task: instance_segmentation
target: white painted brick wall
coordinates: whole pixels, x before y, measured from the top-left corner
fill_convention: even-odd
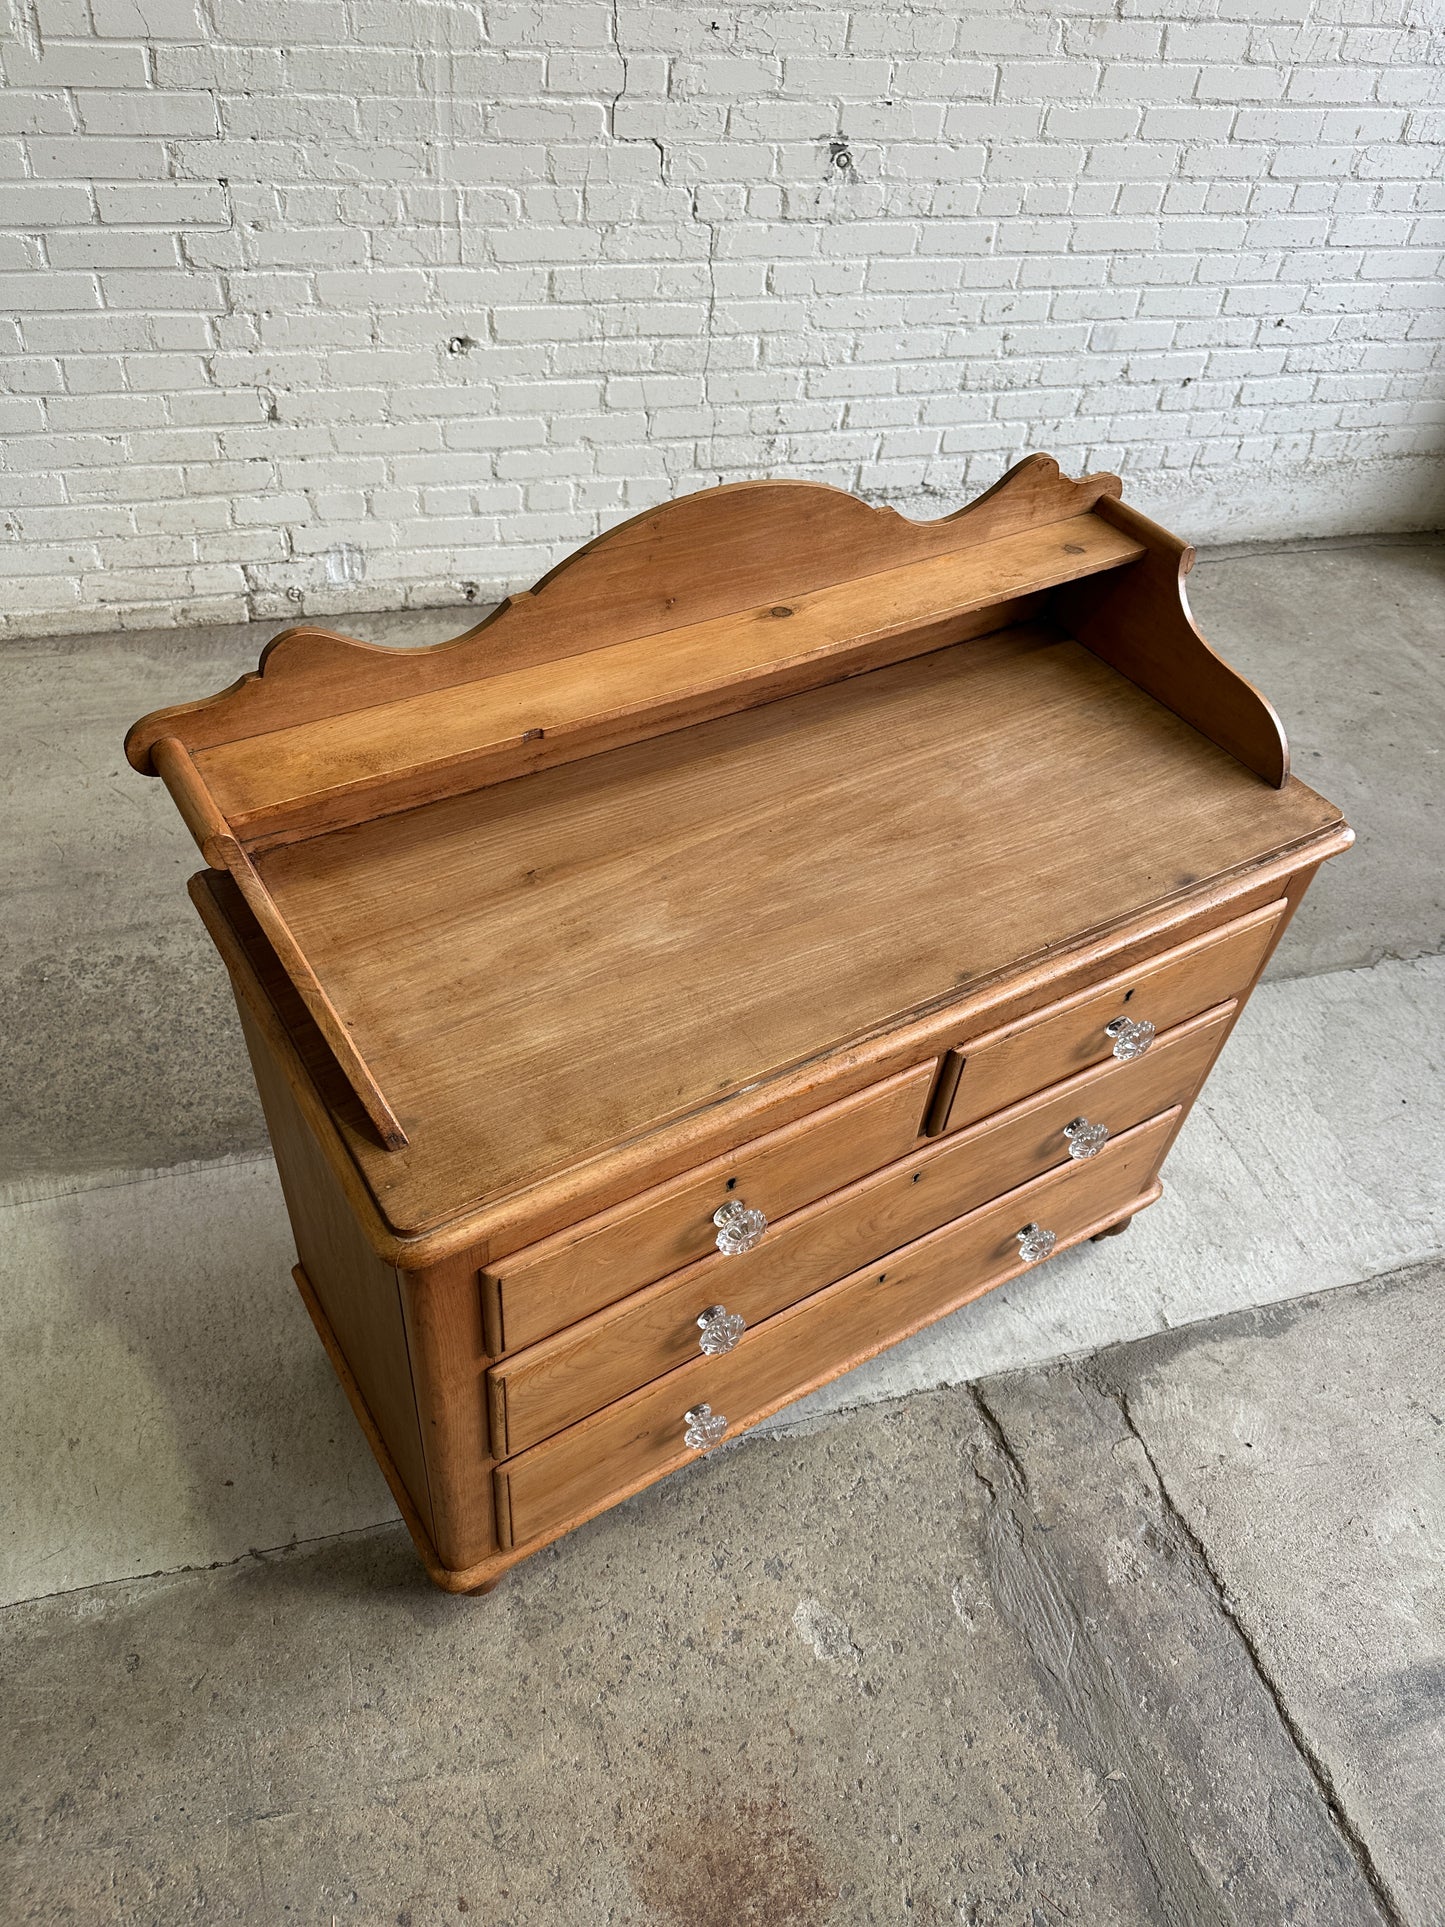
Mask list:
[[[0,52],[0,627],[29,632],[492,599],[624,514],[723,478],[810,475],[929,516],[961,503],[1031,447],[1126,474],[1131,497],[1201,539],[1437,526],[1444,518],[1445,0],[853,0],[853,4],[699,4],[684,0],[3,0],[12,10]],[[362,581],[330,583],[326,558],[365,568]]]

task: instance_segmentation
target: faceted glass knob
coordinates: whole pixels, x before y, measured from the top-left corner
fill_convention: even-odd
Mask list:
[[[1057,1242],[1057,1235],[1052,1231],[1043,1228],[1031,1221],[1015,1234],[1019,1243],[1021,1259],[1030,1264],[1046,1258],[1052,1253]]]
[[[1095,1156],[1107,1141],[1109,1134],[1107,1126],[1080,1116],[1062,1128],[1068,1142],[1070,1159],[1086,1160]]]
[[[705,1451],[720,1441],[726,1432],[727,1420],[723,1415],[713,1414],[709,1404],[703,1403],[696,1408],[689,1410],[684,1414],[686,1429],[683,1442],[690,1448],[699,1451]]]
[[[701,1332],[701,1349],[704,1354],[717,1355],[729,1353],[735,1348],[746,1328],[742,1315],[728,1312],[722,1305],[714,1305],[703,1311],[696,1320]]]
[[[720,1206],[713,1215],[713,1223],[717,1228],[716,1247],[723,1255],[740,1255],[749,1251],[758,1244],[766,1229],[767,1219],[762,1211],[748,1206],[738,1199],[733,1199]]]
[[[1105,1025],[1105,1032],[1113,1041],[1113,1055],[1116,1059],[1129,1060],[1142,1056],[1150,1048],[1155,1036],[1155,1025],[1149,1020],[1133,1020],[1121,1016]]]

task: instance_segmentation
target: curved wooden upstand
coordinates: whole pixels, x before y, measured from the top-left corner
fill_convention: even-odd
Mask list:
[[[486,1590],[515,1561],[982,1292],[1118,1230],[1159,1194],[1159,1165],[1316,867],[1352,839],[1337,811],[1293,778],[1276,713],[1198,634],[1183,590],[1193,551],[1122,503],[1116,476],[1070,480],[1035,454],[967,509],[923,524],[817,484],[734,483],[646,512],[597,539],[452,643],[388,650],[308,625],[277,636],[253,673],[214,697],[148,715],[126,737],[131,764],[164,780],[207,862],[190,891],[231,975],[297,1241],[296,1282],[434,1581],[452,1591]],[[1069,1265],[1018,1289],[1068,1290]]]

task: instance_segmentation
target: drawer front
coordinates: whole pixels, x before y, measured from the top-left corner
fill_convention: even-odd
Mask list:
[[[734,1199],[774,1220],[900,1157],[917,1143],[936,1064],[931,1060],[780,1129],[488,1267],[481,1277],[486,1343],[492,1357],[527,1346],[714,1250],[718,1233],[712,1213]]]
[[[1081,1115],[1115,1135],[1174,1105],[1187,1103],[1205,1074],[1236,1007],[1230,1002],[1168,1033],[1144,1057],[1128,1062],[1111,1060],[983,1124],[928,1145],[888,1168],[769,1227],[756,1248],[735,1258],[715,1254],[498,1364],[487,1374],[493,1456],[503,1460],[701,1354],[700,1314],[717,1305],[752,1327],[779,1310],[1071,1158],[1064,1127]]]
[[[930,1129],[934,1133],[958,1129],[1092,1064],[1112,1059],[1119,1042],[1105,1030],[1114,1019],[1151,1023],[1157,1033],[1248,989],[1287,906],[1282,899],[1020,1021],[958,1046],[946,1054]]]
[[[1152,1198],[1156,1168],[1180,1114],[1174,1109],[1110,1142],[1096,1158],[1061,1167],[810,1297],[749,1332],[731,1354],[696,1359],[495,1470],[499,1536],[507,1548],[555,1531],[692,1458],[686,1415],[706,1404],[730,1437],[777,1408],[1023,1270],[1016,1232],[1032,1221],[1055,1233],[1060,1247],[1076,1241]]]

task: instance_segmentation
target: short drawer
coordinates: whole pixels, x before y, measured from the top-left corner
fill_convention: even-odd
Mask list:
[[[1082,1239],[1155,1196],[1155,1172],[1179,1113],[1173,1110],[1121,1136],[1088,1162],[1072,1162],[967,1215],[776,1315],[747,1335],[733,1353],[694,1361],[495,1469],[498,1527],[503,1546],[521,1545],[560,1529],[695,1456],[685,1434],[700,1419],[717,1438],[729,1436],[1026,1268],[1016,1233],[1032,1222],[1055,1234],[1058,1248]]]
[[[975,1127],[931,1144],[848,1188],[772,1224],[754,1250],[734,1257],[713,1255],[493,1366],[487,1375],[493,1457],[514,1455],[700,1354],[703,1340],[699,1317],[714,1306],[752,1327],[789,1305],[1074,1156],[1064,1128],[1081,1115],[1115,1135],[1192,1096],[1209,1066],[1236,1007],[1231,1002],[1162,1036],[1146,1056],[1128,1063],[1112,1060]]]
[[[1021,1020],[963,1043],[946,1053],[929,1122],[930,1136],[960,1128],[1094,1063],[1125,1056],[1143,1040],[1111,1034],[1110,1024],[1146,1025],[1156,1034],[1226,999],[1238,997],[1251,984],[1287,906],[1282,899]]]
[[[533,1343],[714,1250],[718,1234],[712,1214],[734,1199],[774,1220],[900,1157],[917,1143],[936,1066],[932,1060],[816,1112],[489,1266],[481,1278],[485,1338],[493,1358]]]

